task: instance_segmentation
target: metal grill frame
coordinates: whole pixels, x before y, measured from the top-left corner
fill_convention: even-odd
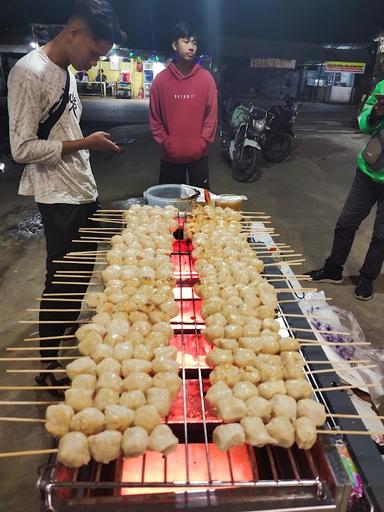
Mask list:
[[[268,500],[278,505],[280,500],[279,510],[284,510],[288,494],[291,499],[289,509],[293,508],[294,500],[302,510],[334,510],[336,499],[338,511],[345,509],[350,495],[351,485],[342,467],[333,442],[328,439],[322,439],[316,445],[316,461],[319,457],[323,462],[321,470],[317,472],[311,452],[303,451],[313,475],[312,479],[301,478],[291,449],[287,450],[288,458],[292,466],[294,479],[279,479],[274,457],[276,449],[268,446],[266,450],[273,477],[269,480],[260,480],[254,448],[247,448],[254,479],[250,481],[234,481],[231,454],[227,452],[228,464],[231,476],[230,481],[218,481],[213,478],[210,458],[208,428],[206,419],[203,386],[203,369],[201,364],[198,339],[200,328],[195,321],[193,325],[186,325],[181,320],[180,329],[182,348],[181,374],[182,378],[184,444],[186,467],[185,479],[178,482],[135,482],[101,481],[102,464],[93,463],[92,480],[78,482],[79,470],[75,470],[71,481],[59,481],[59,467],[53,455],[48,465],[41,468],[38,486],[44,499],[46,510],[58,511],[67,510],[73,500],[56,503],[55,496],[58,490],[71,489],[74,494],[79,494],[78,507],[75,503],[69,510],[81,510],[90,502],[98,504],[109,502],[113,498],[99,496],[92,498],[90,493],[102,490],[115,490],[127,487],[142,488],[144,493],[146,488],[167,488],[179,505],[184,495],[185,507],[192,502],[196,504],[206,501],[203,510],[210,509],[217,497],[226,495],[229,503],[231,494],[235,495],[238,489],[246,490],[251,493],[250,507],[245,510],[262,510],[256,507],[255,500],[262,502],[265,509],[271,508],[263,501]],[[192,482],[189,473],[189,437],[187,411],[187,391],[188,369],[185,363],[185,337],[186,331],[194,333],[196,356],[196,369],[202,412],[202,432],[209,480],[200,482]],[[172,255],[178,258],[180,301],[179,301],[182,320],[184,303],[183,291],[198,278],[192,274],[192,260],[191,251],[182,251],[182,245],[185,241],[177,240],[178,250]],[[321,347],[305,347],[302,351],[305,358],[327,360]],[[336,374],[330,376],[311,378],[311,384],[316,388],[329,385],[329,381],[338,381]],[[284,324],[288,331],[292,327],[309,327],[305,319],[300,319],[293,322],[284,316]],[[301,312],[297,304],[280,306],[280,314]],[[345,395],[343,403],[343,412],[356,412],[349,399]],[[124,501],[133,503],[143,499],[143,493],[135,496],[124,496]],[[328,412],[333,412],[332,401],[321,395],[320,400],[326,405]],[[182,260],[184,256],[188,259],[189,274],[182,275]],[[270,267],[265,272],[271,275],[282,275],[277,267]],[[121,499],[113,500],[113,510],[117,510]],[[195,314],[197,297],[192,293],[193,310]],[[312,333],[305,333],[304,337],[309,340],[317,338]],[[186,498],[183,488],[189,487],[192,494]],[[292,298],[293,294],[284,292],[280,298]],[[165,494],[154,494],[161,503]],[[262,259],[265,263],[275,261],[267,257]],[[275,288],[288,286],[274,282]],[[153,501],[147,505],[152,508],[157,502]],[[351,428],[351,422],[347,421],[348,425],[342,428]],[[373,442],[364,443],[372,447]],[[332,429],[337,424],[331,422]],[[167,462],[165,457],[165,472]],[[333,490],[332,497],[329,489]],[[340,412],[340,406],[336,410]]]

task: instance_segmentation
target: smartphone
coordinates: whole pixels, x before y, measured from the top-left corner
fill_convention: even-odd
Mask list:
[[[122,145],[130,145],[137,141],[135,140],[137,139],[129,139],[124,138],[120,139],[114,140],[112,141],[117,145],[121,146]]]

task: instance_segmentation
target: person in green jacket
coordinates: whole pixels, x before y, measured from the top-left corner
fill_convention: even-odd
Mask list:
[[[335,283],[341,283],[343,279],[343,268],[351,249],[356,232],[362,222],[369,214],[373,207],[377,204],[377,210],[371,242],[363,264],[360,270],[360,276],[358,284],[354,292],[355,297],[360,300],[370,300],[373,296],[373,282],[380,273],[384,259],[384,163],[382,170],[376,171],[369,166],[364,157],[364,149],[358,155],[358,165],[355,178],[348,196],[336,225],[332,250],[324,265],[321,269],[308,272],[313,281]],[[384,81],[380,81],[365,104],[359,119],[360,130],[364,133],[375,137],[384,127]]]

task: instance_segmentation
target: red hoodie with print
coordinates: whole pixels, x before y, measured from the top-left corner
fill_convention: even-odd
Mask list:
[[[150,106],[150,127],[155,140],[162,146],[162,159],[168,162],[179,163],[189,163],[200,159],[208,153],[208,146],[214,141],[217,127],[217,91],[215,82],[211,74],[199,65],[195,65],[191,72],[187,75],[182,75],[173,63],[156,77],[151,87]]]

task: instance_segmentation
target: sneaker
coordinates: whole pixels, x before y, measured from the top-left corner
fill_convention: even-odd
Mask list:
[[[362,277],[360,277],[359,282],[357,286],[354,291],[354,295],[356,299],[363,301],[367,301],[373,298],[374,294],[373,290],[372,281],[366,278]]]
[[[308,276],[312,281],[328,283],[339,284],[343,282],[342,271],[331,271],[323,267],[322,269],[310,271],[304,274]]]

